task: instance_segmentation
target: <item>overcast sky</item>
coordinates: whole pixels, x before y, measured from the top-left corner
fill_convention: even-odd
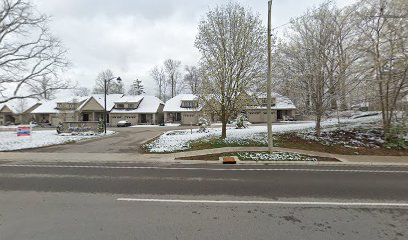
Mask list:
[[[51,28],[55,35],[60,38],[69,50],[68,56],[74,65],[67,71],[67,77],[77,82],[82,86],[92,88],[96,77],[98,73],[108,68],[123,79],[127,88],[136,77],[142,81],[148,94],[155,94],[155,85],[148,72],[156,65],[161,64],[165,59],[170,58],[181,60],[183,65],[197,65],[200,55],[194,44],[198,23],[208,10],[227,1],[223,0],[33,0],[39,11],[52,16]],[[325,1],[323,0],[274,0],[273,5],[273,23],[275,27],[286,23],[292,18],[300,16],[307,9]],[[238,0],[236,1],[260,14],[266,25],[267,19],[267,0]],[[355,0],[337,0],[337,5],[342,6],[350,4]]]

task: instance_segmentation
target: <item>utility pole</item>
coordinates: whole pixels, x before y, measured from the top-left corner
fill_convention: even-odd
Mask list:
[[[272,112],[271,108],[272,102],[271,104],[272,98],[272,79],[271,54],[271,18],[272,0],[269,0],[268,3],[268,48],[267,46],[268,52],[268,62],[267,83],[267,119],[268,141],[268,147],[269,153],[272,153],[273,149],[273,144],[272,123]]]

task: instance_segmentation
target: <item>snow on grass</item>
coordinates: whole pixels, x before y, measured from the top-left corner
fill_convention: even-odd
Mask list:
[[[327,125],[323,128],[319,137],[316,136],[314,129],[307,129],[297,132],[297,136],[306,140],[312,140],[328,146],[335,144],[339,144],[351,148],[365,147],[370,148],[377,148],[383,145],[384,142],[383,137],[383,132],[378,124],[381,122],[381,116],[378,112],[364,112],[366,113],[356,114],[351,118],[347,119],[342,119],[340,128],[337,124],[331,125]]]
[[[238,156],[240,160],[245,161],[317,161],[317,158],[301,154],[296,153],[280,152],[274,152],[271,154],[267,152],[241,152],[236,154]]]
[[[80,135],[64,134],[58,135],[55,130],[46,130],[42,131],[33,131],[31,137],[17,137],[16,132],[0,132],[0,151],[10,151],[15,150],[35,148],[60,144],[75,142],[81,140],[95,138],[104,136],[103,134],[99,135],[88,133]],[[107,131],[107,134],[110,135],[114,133],[113,131]]]
[[[167,132],[151,142],[145,145],[145,148],[150,152],[160,153],[182,151],[190,149],[193,142],[202,141],[208,141],[215,138],[219,138],[221,135],[221,128],[208,128],[206,133],[199,133],[197,129],[192,132],[189,130],[180,130]],[[236,129],[231,127],[227,128],[227,138],[222,141],[227,144],[245,145],[256,142],[260,145],[267,145],[267,126],[250,126],[249,128],[243,129]],[[309,122],[293,122],[286,124],[273,125],[273,134],[313,129],[315,126],[315,122],[311,121]],[[371,116],[367,117],[363,117],[355,119],[353,118],[341,119],[341,123],[357,125],[364,122],[379,121],[380,116]],[[322,127],[329,127],[338,124],[338,119],[329,119],[322,122]]]

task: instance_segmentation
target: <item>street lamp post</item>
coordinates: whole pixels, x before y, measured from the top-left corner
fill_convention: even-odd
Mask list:
[[[119,77],[115,77],[108,79],[104,79],[104,133],[106,136],[107,130],[107,100],[106,100],[108,92],[108,85],[110,82],[111,81],[116,78],[117,82],[119,83],[121,82],[121,78]]]

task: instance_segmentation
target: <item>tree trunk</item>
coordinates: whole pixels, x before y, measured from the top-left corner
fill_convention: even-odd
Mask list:
[[[226,133],[227,123],[228,119],[227,119],[225,106],[222,106],[221,109],[221,113],[222,117],[221,115],[222,120],[221,118],[222,124],[222,132],[221,139],[225,139],[226,137]]]
[[[321,115],[319,112],[316,117],[316,124],[315,128],[316,136],[320,137],[321,133]]]

